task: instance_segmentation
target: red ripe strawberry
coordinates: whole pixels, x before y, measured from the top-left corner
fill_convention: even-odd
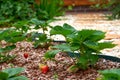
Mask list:
[[[48,72],[49,68],[48,66],[43,64],[39,64],[39,67],[42,73],[44,73],[44,74]]]
[[[25,56],[23,57],[27,59],[28,57],[28,53],[24,53],[23,55]]]

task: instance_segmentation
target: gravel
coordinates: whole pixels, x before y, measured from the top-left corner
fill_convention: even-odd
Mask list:
[[[60,53],[56,55],[55,60],[57,61],[45,61],[43,56],[46,51],[47,50],[43,48],[34,49],[31,43],[27,42],[19,42],[15,45],[18,47],[16,48],[9,53],[11,54],[15,54],[18,56],[15,59],[7,63],[1,63],[0,66],[0,70],[11,67],[11,63],[13,66],[14,67],[24,67],[26,70],[22,74],[28,77],[29,79],[30,80],[97,80],[95,79],[101,75],[96,71],[101,70],[115,68],[120,68],[120,63],[114,62],[107,60],[103,59],[99,59],[99,60],[95,65],[94,67],[90,67],[86,70],[79,70],[78,72],[74,73],[70,73],[67,71],[66,71],[68,67],[72,65],[73,63],[72,59],[66,55],[64,54],[66,53]],[[49,67],[49,72],[45,74],[41,73],[41,72],[38,66],[39,63],[44,63],[48,65]],[[25,59],[23,56],[23,55],[25,52],[29,53],[29,55],[28,59]]]

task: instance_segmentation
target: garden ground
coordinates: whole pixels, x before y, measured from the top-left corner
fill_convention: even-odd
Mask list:
[[[14,54],[18,55],[17,56],[12,62],[8,63],[4,63],[0,64],[0,69],[2,69],[7,68],[12,66],[17,67],[24,67],[26,70],[22,74],[26,76],[31,80],[96,80],[96,76],[97,78],[99,75],[97,71],[98,70],[108,69],[113,68],[120,68],[120,63],[116,63],[109,61],[101,59],[99,61],[96,65],[96,67],[90,67],[86,70],[79,70],[78,72],[74,73],[70,73],[65,70],[74,63],[71,62],[73,62],[71,58],[67,57],[68,56],[62,53],[61,54],[63,55],[59,55],[59,54],[55,57],[56,61],[44,61],[43,56],[46,50],[47,49],[43,49],[37,48],[39,49],[34,49],[32,44],[28,42],[19,42],[17,43],[16,44],[16,48],[9,53]],[[95,29],[104,31],[107,33],[105,38],[104,40],[114,41],[112,42],[118,44],[117,46],[111,49],[108,49],[101,51],[105,54],[120,57],[120,20],[109,21],[103,14],[103,12],[96,12],[82,13],[78,12],[72,13],[74,12],[70,12],[61,18],[62,20],[61,21],[53,22],[52,21],[51,25],[62,25],[65,23],[67,23],[73,26],[77,29],[79,30],[84,29]],[[50,68],[48,72],[49,73],[44,74],[41,72],[38,65],[40,63],[46,63],[49,67]],[[28,59],[26,59],[22,56],[25,52],[29,53],[29,55]],[[59,37],[54,37],[58,40],[64,40],[64,38],[62,38],[58,36]],[[2,44],[5,45],[5,44],[6,43]]]

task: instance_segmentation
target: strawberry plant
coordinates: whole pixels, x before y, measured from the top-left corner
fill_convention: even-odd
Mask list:
[[[17,56],[13,55],[12,55],[0,53],[0,63],[6,62],[12,60]]]
[[[40,47],[48,47],[51,40],[49,34],[47,33],[49,28],[53,27],[49,25],[50,21],[44,21],[36,19],[32,19],[30,22],[30,24],[34,24],[35,26],[32,28],[36,30],[41,30],[41,32],[36,31],[32,31],[30,34],[29,38],[28,39],[33,42],[35,48]]]
[[[37,20],[39,19],[34,18],[29,21],[19,21],[13,24],[14,27],[15,25],[16,30],[20,31],[20,33],[21,31],[23,35],[26,36],[26,40],[29,41],[33,42],[34,47],[36,48],[40,46],[41,47],[46,47],[50,40],[49,38],[48,40],[48,36],[46,32],[47,30],[48,32],[48,28],[51,26],[49,26],[49,22],[47,21]],[[41,32],[37,31],[40,30],[41,30]],[[30,27],[31,26],[33,27]],[[34,31],[31,31],[32,30]]]
[[[50,20],[46,21],[37,19],[38,18],[33,18],[35,19],[31,19],[30,23],[31,21],[31,24],[34,24],[35,25],[33,29],[37,30],[40,29],[41,29],[43,34],[47,34],[44,32],[49,30],[47,29],[52,27],[48,24],[52,21]]]
[[[26,21],[19,21],[13,24],[14,27],[15,25],[16,30],[20,31],[20,33],[21,31],[23,35],[26,36],[26,40],[29,41],[33,42],[33,44],[35,48],[42,47],[48,47],[51,40],[49,34],[47,33],[49,28],[51,28],[53,27],[48,24],[52,21],[50,20],[46,21],[40,20],[36,18],[34,18],[29,21],[24,20]],[[40,30],[41,30],[41,32],[37,31]],[[30,27],[31,26],[33,27]]]
[[[28,23],[30,22],[26,20],[21,20],[23,21],[18,21],[11,25],[15,27],[15,29],[21,32],[23,33],[21,34],[25,34],[24,35],[28,33],[29,30],[31,30],[30,26],[32,26]]]
[[[20,73],[24,71],[24,68],[23,68],[17,67],[19,68],[11,68],[5,69],[1,71],[0,72],[0,80],[28,80],[28,78],[24,76],[20,75]]]
[[[109,70],[103,70],[98,72],[103,76],[97,78],[97,80],[120,80],[120,69],[111,69]]]
[[[0,62],[2,62],[13,59],[15,56],[13,55],[14,56],[10,55],[8,54],[10,53],[6,53],[11,50],[12,50],[17,46],[15,44],[17,43],[15,42],[22,41],[26,38],[22,33],[22,32],[15,30],[17,29],[11,28],[7,28],[9,29],[1,30],[0,32],[0,36],[1,34],[0,39],[1,44],[2,46],[2,42],[1,41],[7,42],[6,43],[5,47],[1,46],[0,45]]]
[[[105,35],[105,32],[103,32],[99,30],[91,30],[87,29],[79,30],[74,29],[73,27],[67,24],[62,25],[64,26],[56,26],[51,29],[50,33],[51,35],[55,35],[59,34],[64,36],[66,40],[66,43],[65,43],[60,44],[50,47],[54,49],[52,50],[50,50],[46,52],[44,56],[45,56],[46,59],[53,59],[57,53],[61,52],[65,52],[69,54],[68,55],[72,58],[73,58],[74,62],[75,62],[73,66],[72,64],[72,68],[76,69],[77,68],[85,69],[89,67],[90,65],[93,66],[98,60],[98,56],[96,56],[102,53],[100,51],[106,48],[111,48],[115,46],[115,45],[111,43],[113,42],[104,42],[100,41],[100,40],[104,39]],[[75,53],[76,52],[78,53]]]

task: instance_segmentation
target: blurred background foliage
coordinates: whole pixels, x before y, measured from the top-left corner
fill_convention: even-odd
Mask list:
[[[94,8],[101,9],[108,9],[111,13],[112,14],[108,16],[108,19],[112,20],[115,19],[120,19],[120,0],[91,0],[89,1],[97,2],[97,4],[93,5]],[[102,2],[104,4],[99,4]]]
[[[48,20],[52,19],[56,16],[64,15],[62,14],[64,13],[63,6],[63,0],[0,0],[0,26],[10,26],[14,23],[18,21],[27,20],[29,20],[33,18],[36,18],[40,20]]]

